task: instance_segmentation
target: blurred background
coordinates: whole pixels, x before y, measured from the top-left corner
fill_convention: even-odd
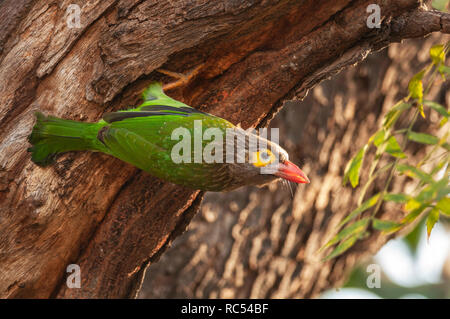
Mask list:
[[[261,188],[250,187],[225,194],[207,193],[200,210],[185,233],[174,241],[173,245],[147,272],[139,298],[409,298],[450,298],[450,223],[441,217],[428,242],[423,220],[415,226],[411,233],[405,237],[392,239],[385,236],[373,235],[338,259],[324,263],[317,251],[333,234],[336,224],[355,207],[357,190],[342,186],[343,171],[348,158],[358,150],[377,129],[384,114],[396,101],[407,95],[408,80],[428,62],[430,46],[448,41],[448,37],[437,35],[423,39],[405,41],[371,55],[363,62],[316,86],[303,101],[288,101],[269,125],[280,129],[280,143],[289,152],[291,159],[305,171],[312,184],[296,186],[294,195],[280,182]],[[381,287],[371,289],[366,286],[367,264],[379,264],[382,273]],[[436,100],[445,105],[450,101],[449,81],[433,92]],[[394,189],[399,191],[408,187],[408,181],[399,177],[394,181]],[[401,215],[399,209],[384,207],[387,216],[393,219]],[[411,158],[423,156],[423,149],[411,148],[407,153]],[[384,184],[381,180],[371,191],[375,192]],[[432,124],[438,120],[431,115],[428,119]]]
[[[435,227],[429,241],[427,240],[425,223],[421,222],[408,236],[390,241],[367,263],[354,269],[348,281],[342,289],[331,289],[322,294],[320,298],[347,298],[351,299],[362,298],[450,298],[450,226],[449,221],[441,218],[441,223]],[[374,263],[380,265],[382,272],[381,284],[380,288],[367,288],[366,279],[371,272],[367,272],[367,265]]]

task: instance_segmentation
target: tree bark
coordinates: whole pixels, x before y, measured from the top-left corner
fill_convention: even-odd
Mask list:
[[[26,139],[33,125],[33,111],[40,110],[60,117],[96,122],[103,113],[138,103],[141,90],[153,80],[169,81],[154,70],[161,67],[181,73],[202,64],[197,77],[187,86],[169,93],[174,97],[200,109],[225,118],[246,128],[267,124],[286,99],[306,96],[307,91],[322,80],[363,59],[371,52],[403,38],[420,37],[435,31],[450,32],[448,14],[427,11],[412,0],[373,1],[351,0],[313,1],[161,1],[113,0],[84,2],[80,1],[6,1],[0,3],[0,239],[0,298],[57,297],[63,298],[130,297],[135,295],[147,266],[154,264],[176,236],[182,233],[199,207],[203,194],[161,181],[109,156],[95,153],[67,153],[49,168],[39,168],[30,162]],[[366,7],[373,2],[380,4],[383,23],[381,29],[368,29]],[[81,289],[69,289],[65,284],[67,265],[74,263],[81,267]],[[66,7],[75,2],[81,7],[81,28],[68,28]],[[349,255],[334,262],[333,267],[345,268],[351,264]],[[313,233],[314,224],[302,229],[304,238]],[[311,281],[303,290],[312,292],[316,282]],[[317,280],[337,281],[333,276],[324,275]],[[252,262],[264,262],[257,255]],[[328,234],[332,229],[326,229],[320,236]],[[322,220],[329,218],[323,213]]]
[[[189,230],[174,241],[173,245],[157,264],[149,268],[138,298],[309,298],[319,296],[324,290],[341,286],[356,263],[363,263],[371,256],[390,238],[376,233],[337,259],[326,262],[321,261],[325,254],[317,252],[335,233],[336,224],[357,207],[358,191],[342,185],[343,170],[348,159],[357,152],[378,129],[388,109],[398,100],[407,95],[408,80],[426,64],[429,50],[432,45],[444,42],[446,38],[438,35],[425,39],[407,41],[372,55],[356,67],[347,69],[332,79],[316,86],[304,101],[288,101],[269,126],[280,128],[280,138],[294,162],[301,163],[311,180],[311,185],[298,186],[293,199],[289,190],[281,182],[261,189],[249,187],[225,194],[206,193],[200,211],[189,224]],[[434,100],[446,105],[450,102],[448,83],[439,90],[433,90]],[[414,128],[421,131],[439,126],[436,115],[427,111],[427,119]],[[382,219],[397,220],[404,216],[391,206],[383,206]],[[423,157],[424,148],[417,145],[406,148],[410,162]],[[398,177],[393,182],[395,192],[400,192],[411,180]],[[383,175],[369,192],[367,198],[382,190],[385,179]],[[367,276],[362,269],[360,286],[365,286]],[[365,167],[370,165],[371,154],[366,157]],[[383,278],[382,287],[387,285]]]

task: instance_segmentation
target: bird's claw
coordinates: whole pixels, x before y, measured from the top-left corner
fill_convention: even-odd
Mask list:
[[[157,69],[158,72],[169,76],[178,79],[176,81],[163,85],[163,90],[165,91],[173,89],[178,87],[187,85],[199,72],[203,66],[205,64],[200,64],[189,71],[187,74],[175,72],[169,70],[161,69]]]

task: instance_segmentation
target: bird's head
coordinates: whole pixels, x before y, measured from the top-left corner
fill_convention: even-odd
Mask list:
[[[242,130],[247,142],[245,144],[245,152],[239,152],[239,146],[237,148],[234,162],[229,166],[235,179],[243,185],[264,185],[280,178],[295,183],[309,183],[310,181],[304,172],[296,165],[290,161],[288,153],[281,147],[278,144],[256,135]],[[258,143],[254,143],[248,142],[251,138]]]

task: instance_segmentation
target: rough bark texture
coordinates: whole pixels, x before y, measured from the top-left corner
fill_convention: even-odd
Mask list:
[[[370,56],[362,63],[315,87],[304,101],[288,101],[269,126],[280,128],[280,139],[295,162],[302,164],[312,184],[299,186],[293,199],[289,190],[281,183],[260,189],[250,187],[225,194],[207,193],[200,210],[188,227],[188,231],[178,238],[158,263],[149,268],[138,298],[306,298],[317,297],[324,290],[341,285],[354,265],[372,255],[390,238],[375,234],[336,260],[322,263],[323,254],[318,254],[318,249],[336,233],[334,227],[353,209],[357,207],[358,191],[352,192],[351,187],[343,187],[341,181],[346,163],[378,128],[386,111],[399,99],[405,96],[409,79],[427,63],[430,46],[444,41],[450,37],[434,36],[424,40],[411,40]],[[435,90],[431,93],[445,106],[450,102],[448,83],[440,90]],[[381,216],[391,220],[399,219],[403,213],[386,205]],[[431,125],[421,120],[415,130],[437,127],[438,118],[432,113],[427,113]],[[408,155],[412,161],[423,156],[424,149],[416,146],[408,149]],[[400,191],[408,186],[407,180],[397,177],[394,191]],[[370,193],[379,192],[384,186],[383,176]]]
[[[449,32],[449,15],[418,9],[418,1],[409,0],[375,1],[351,0],[307,1],[145,1],[131,0],[55,1],[7,0],[0,3],[0,292],[2,298],[25,297],[134,297],[147,265],[155,262],[173,239],[184,230],[200,204],[202,194],[158,180],[120,161],[101,154],[87,153],[71,153],[60,157],[55,165],[42,169],[30,163],[26,139],[33,125],[33,111],[39,110],[61,117],[95,122],[105,112],[137,103],[141,91],[151,80],[163,79],[155,70],[160,67],[181,72],[203,63],[199,75],[187,86],[170,94],[189,104],[247,127],[266,124],[287,98],[305,96],[308,89],[347,66],[363,59],[371,51],[403,38],[420,37],[435,31]],[[65,284],[66,266],[72,263],[80,264],[82,274],[82,289],[68,289]],[[382,29],[370,29],[366,27],[367,5],[379,1],[383,20]],[[68,28],[66,7],[77,2],[81,8],[81,28]],[[336,261],[335,267],[344,268],[352,263],[346,257]],[[264,262],[263,256],[254,255],[252,263]],[[314,230],[302,228],[304,238]],[[316,282],[310,282],[306,288],[312,292]],[[320,280],[337,280],[324,275]],[[309,190],[318,192],[319,184]],[[322,212],[321,221],[329,216]],[[273,218],[284,214],[276,211]],[[309,154],[303,149],[302,158]]]

